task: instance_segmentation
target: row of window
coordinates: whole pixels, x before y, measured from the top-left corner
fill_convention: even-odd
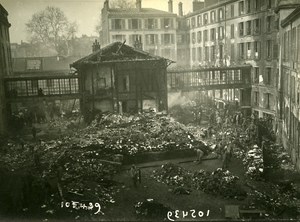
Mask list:
[[[39,95],[39,89],[41,89],[42,94],[45,95],[73,94],[79,92],[78,83],[78,79],[74,78],[75,79],[60,79],[38,80],[25,80],[11,81],[6,83],[6,92],[9,97],[26,96],[35,96]]]
[[[253,104],[254,106],[258,106],[258,107],[262,105],[262,107],[266,109],[270,109],[273,110],[274,108],[274,96],[270,93],[264,93],[263,96],[263,104],[260,104],[260,96],[259,98],[260,94],[260,93],[256,91],[253,94]]]
[[[142,29],[150,29],[148,30],[155,29],[170,29],[175,27],[174,24],[174,19],[172,18],[164,18],[158,19],[154,18],[150,18],[146,19],[113,19],[109,20],[111,21],[110,29],[115,30],[129,29],[133,30]],[[160,19],[160,26],[158,21],[159,21]]]
[[[145,44],[148,45],[167,44],[174,44],[175,42],[175,35],[173,34],[160,34],[162,35],[154,34],[146,34],[145,37]],[[129,37],[129,45],[134,45],[135,42],[138,41],[143,43],[142,39],[142,35],[136,34],[135,34],[127,36]],[[113,42],[118,41],[122,41],[126,40],[126,35],[112,35],[112,40]],[[160,35],[160,40],[159,38]]]
[[[210,61],[214,61],[218,58],[219,59],[224,59],[224,45],[218,45],[218,48],[217,46],[213,46],[207,47],[209,46],[204,47],[192,48],[192,61],[194,62],[198,61],[200,62],[204,61],[208,62]],[[197,54],[196,52],[197,49]]]
[[[206,24],[212,23],[219,22],[224,20],[224,8],[220,8],[216,10],[213,10],[209,13],[204,13],[203,15],[201,14],[196,17],[192,17],[191,19],[187,19],[187,26],[188,28],[192,28],[199,27],[203,25],[208,25]]]
[[[214,71],[204,71],[194,72],[176,73],[172,73],[168,74],[168,83],[169,81],[171,87],[174,88],[180,87],[195,86],[207,85],[222,84],[226,84],[239,83],[242,81],[241,76],[241,71],[239,70],[226,70],[218,71],[220,70],[216,70]]]
[[[201,43],[203,41],[205,42],[209,40],[214,41],[218,39],[220,40],[224,39],[224,28],[225,27],[221,26],[217,28],[213,28],[209,30],[200,31],[196,32],[193,32],[191,37],[191,41],[194,45],[197,41],[197,43]],[[246,22],[242,22],[238,24],[239,28],[239,36],[241,37],[247,35],[251,35],[260,34],[261,30],[261,23],[260,19],[256,19],[254,20],[250,20]],[[266,19],[266,31],[269,32],[272,30],[272,21],[274,21],[274,17],[269,15]],[[235,26],[233,23],[230,27],[230,38],[234,38],[235,36]],[[208,36],[208,32],[210,32],[210,39]]]
[[[260,19],[256,19],[254,20],[250,20],[245,22],[241,22],[238,24],[239,30],[239,36],[241,37],[247,35],[256,35],[261,33],[261,21]],[[274,29],[278,29],[278,22],[275,22],[274,17],[275,16],[267,16],[266,19],[265,32],[270,32]],[[234,35],[234,27],[232,24],[231,29],[231,36],[233,39]]]
[[[0,25],[0,41],[1,39],[7,41],[9,40],[9,35],[8,28],[5,26],[1,24]]]
[[[289,31],[284,32],[282,42],[283,40],[282,46],[283,44],[283,61],[287,62],[288,61],[296,62],[300,63],[300,25],[296,26],[298,27],[293,27],[292,30],[287,30]]]
[[[192,33],[191,37],[191,41],[194,45],[197,41],[197,43],[205,42],[209,40],[212,41],[214,41],[218,39],[220,40],[224,39],[224,28],[225,27],[221,26],[217,28],[213,28],[209,30],[210,32],[210,37],[208,40],[208,30],[201,31],[195,32]],[[203,39],[202,36],[202,32],[203,34]]]
[[[266,85],[271,85],[273,84],[273,80],[272,79],[274,78],[275,74],[271,74],[274,72],[272,72],[272,68],[270,67],[265,68],[265,72],[264,75],[261,75],[259,67],[254,67],[254,71],[253,82],[255,84],[259,84],[261,82]],[[260,75],[263,78],[261,79],[260,80]]]
[[[246,1],[242,1],[238,2],[238,10],[236,12],[236,7],[237,5],[234,3],[229,6],[226,11],[228,11],[228,17],[231,18],[235,17],[237,15],[241,16],[242,15],[248,14],[253,12],[257,12],[264,9],[265,8],[270,9],[270,8],[275,6],[275,0],[244,0]],[[224,7],[218,9],[207,12],[204,13],[191,18],[192,19],[187,19],[187,27],[190,28],[194,28],[222,21],[225,19],[224,8]]]
[[[196,54],[196,48],[192,48],[192,60],[193,62],[197,61],[201,62],[202,61],[213,61],[217,58],[222,59],[224,58],[224,46],[222,45],[217,46],[213,45],[213,46],[198,47],[197,50],[197,57]],[[260,41],[256,41],[252,42],[238,43],[238,53],[239,59],[260,59],[261,57],[261,42]],[[273,44],[273,40],[268,40],[267,39],[265,48],[266,54],[266,59],[273,59],[271,58],[277,59],[278,57],[278,46],[277,44]],[[235,44],[231,44],[230,49],[230,57],[231,61],[236,59],[235,50]]]
[[[251,42],[239,43],[239,58],[242,59],[260,59],[261,57],[261,42],[259,41],[253,41],[255,42]],[[267,40],[266,39],[264,48],[265,50],[265,58],[268,59],[278,59],[278,44],[274,44],[272,40]]]

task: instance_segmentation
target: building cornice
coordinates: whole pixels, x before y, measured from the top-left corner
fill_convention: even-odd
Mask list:
[[[294,9],[298,7],[299,5],[300,7],[300,4],[289,4],[287,5],[281,5],[277,6],[274,10],[276,14],[277,13],[281,10],[290,9]]]
[[[230,4],[234,2],[236,2],[239,0],[231,0],[227,1],[220,3],[215,4],[208,7],[206,7],[202,9],[196,11],[188,14],[184,16],[186,17],[186,18],[194,16],[199,14],[202,13],[209,11],[213,9],[214,9]]]
[[[292,22],[296,20],[296,19],[300,17],[300,6],[298,6],[294,11],[281,22],[281,25],[283,28],[287,26]]]

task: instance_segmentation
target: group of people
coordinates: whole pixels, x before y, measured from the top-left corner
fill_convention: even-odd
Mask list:
[[[200,113],[204,112],[208,114],[208,126],[205,132],[204,138],[208,140],[213,141],[216,145],[216,152],[218,156],[222,161],[222,167],[227,168],[232,158],[234,149],[247,149],[247,144],[258,144],[257,141],[259,136],[258,127],[260,120],[254,113],[250,116],[246,116],[239,110],[229,109],[226,105],[224,109],[219,109],[215,107],[207,107],[205,111],[203,107],[200,107]],[[200,163],[203,156],[203,151],[196,149],[197,157],[197,162]],[[198,123],[199,116],[194,120]]]
[[[137,187],[138,182],[140,185],[142,181],[141,180],[141,169],[137,167],[137,166],[133,164],[130,169],[130,172],[131,178],[133,182],[134,187]]]

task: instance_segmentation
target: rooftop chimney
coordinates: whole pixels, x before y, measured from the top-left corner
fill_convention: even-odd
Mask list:
[[[195,0],[193,2],[193,12],[200,10],[204,8],[204,2],[203,1]]]
[[[173,13],[173,0],[169,0],[168,3],[168,12]]]
[[[179,2],[178,7],[178,14],[179,16],[183,16],[183,9],[182,4],[183,6],[182,2]]]
[[[109,8],[109,0],[105,0],[104,5],[103,9],[104,8],[106,10],[110,9]]]
[[[100,44],[97,40],[96,38],[95,41],[92,46],[92,52],[96,52],[96,51],[100,50],[101,46],[100,48]]]
[[[140,11],[142,7],[141,4],[141,0],[136,0],[136,7],[138,10],[139,11]]]

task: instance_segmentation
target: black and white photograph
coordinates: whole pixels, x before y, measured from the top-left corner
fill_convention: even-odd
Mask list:
[[[169,221],[245,222],[300,221],[300,0],[0,0],[0,221],[6,222],[95,221]]]

